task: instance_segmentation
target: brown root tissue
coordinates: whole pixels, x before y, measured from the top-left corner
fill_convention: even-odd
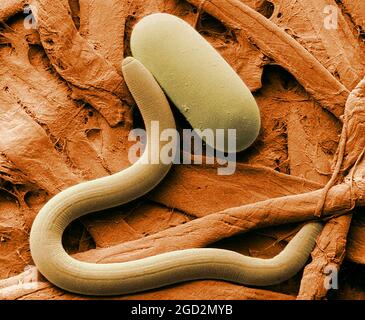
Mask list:
[[[365,298],[359,268],[365,268],[365,219],[361,214],[365,199],[365,127],[365,80],[364,43],[365,11],[360,1],[254,0],[174,0],[134,1],[110,0],[106,6],[103,1],[73,0],[38,0],[38,29],[25,29],[22,11],[30,0],[2,0],[0,4],[0,160],[0,296],[9,299],[86,299],[86,297],[66,293],[53,286],[39,275],[37,290],[16,285],[31,281],[30,274],[38,274],[32,264],[28,243],[28,234],[33,220],[38,211],[51,196],[73,184],[114,173],[128,166],[128,130],[141,123],[120,71],[122,57],[130,54],[129,39],[134,24],[145,15],[159,11],[175,14],[194,26],[226,59],[254,93],[262,114],[262,130],[256,143],[248,150],[238,155],[237,171],[231,176],[216,176],[216,168],[204,165],[174,166],[166,179],[150,194],[127,205],[87,216],[71,225],[64,236],[65,248],[78,259],[96,262],[121,262],[179,249],[210,246],[229,249],[248,255],[265,258],[276,255],[302,224],[309,220],[322,219],[327,223],[303,272],[281,285],[258,289],[217,281],[196,281],[138,294],[115,298],[123,299],[286,299]],[[330,265],[340,269],[340,288],[329,292],[324,286],[325,268]],[[336,31],[324,28],[324,8],[329,5],[339,7]],[[186,124],[176,115],[180,128]]]

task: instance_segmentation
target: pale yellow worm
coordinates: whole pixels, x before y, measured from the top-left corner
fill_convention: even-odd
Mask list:
[[[261,286],[279,283],[291,277],[299,271],[306,262],[315,244],[316,238],[322,227],[320,223],[309,223],[301,229],[279,255],[271,259],[261,259],[245,256],[229,250],[204,248],[174,251],[134,261],[109,264],[97,264],[78,261],[67,254],[62,245],[62,234],[70,222],[88,213],[120,205],[142,196],[156,186],[170,169],[171,164],[147,164],[143,161],[150,153],[147,141],[147,148],[140,160],[127,169],[113,175],[76,185],[65,190],[55,196],[41,209],[32,226],[30,237],[30,246],[33,259],[40,272],[51,282],[61,288],[71,292],[89,295],[112,295],[133,293],[188,280],[205,279],[219,279],[244,284]],[[127,84],[140,109],[147,128],[147,140],[150,140],[150,123],[154,120],[159,121],[161,130],[176,127],[168,102],[161,89],[149,71],[135,58],[126,58],[123,63],[123,73]]]

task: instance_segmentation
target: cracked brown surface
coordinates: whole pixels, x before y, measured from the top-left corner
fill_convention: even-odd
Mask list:
[[[123,81],[119,67],[122,57],[129,54],[129,37],[134,24],[148,13],[162,11],[177,15],[192,25],[222,54],[254,93],[262,114],[262,128],[259,138],[250,149],[238,155],[239,164],[233,176],[217,176],[215,168],[208,166],[175,166],[163,183],[147,196],[124,206],[87,216],[69,226],[63,241],[68,252],[83,260],[103,262],[126,261],[177,249],[211,246],[230,249],[249,255],[266,258],[277,254],[303,222],[318,218],[313,214],[323,194],[322,189],[330,179],[338,153],[339,135],[345,133],[344,158],[334,185],[329,189],[321,219],[328,220],[308,265],[302,273],[280,285],[258,289],[217,281],[196,281],[116,299],[283,299],[364,298],[363,276],[365,249],[364,237],[365,223],[362,214],[364,199],[363,125],[364,85],[359,83],[365,74],[363,29],[365,18],[362,1],[235,0],[141,1],[110,0],[107,6],[104,2],[85,0],[53,1],[52,16],[46,13],[47,0],[38,0],[40,21],[39,30],[24,29],[22,10],[27,1],[17,0],[2,0],[0,4],[0,21],[4,21],[0,36],[0,277],[0,291],[7,287],[7,299],[86,299],[58,290],[40,277],[38,290],[23,290],[11,285],[28,280],[23,267],[32,264],[28,244],[28,233],[32,222],[39,209],[52,195],[76,183],[114,173],[128,166],[128,133],[132,126],[141,126],[141,121]],[[328,292],[323,287],[324,267],[330,263],[340,267],[340,289]],[[339,7],[339,30],[326,30],[323,26],[323,7],[329,4]],[[179,129],[187,126],[184,120],[176,113]],[[349,212],[354,204],[358,208]]]

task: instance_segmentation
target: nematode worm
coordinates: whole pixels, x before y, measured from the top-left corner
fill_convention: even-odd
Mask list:
[[[64,190],[49,200],[36,217],[31,230],[30,239],[30,246],[33,259],[40,272],[51,282],[61,288],[71,292],[89,295],[112,295],[132,293],[190,280],[205,279],[219,279],[242,284],[262,286],[280,283],[296,274],[306,262],[322,227],[321,223],[309,223],[300,230],[280,254],[271,259],[262,259],[245,256],[229,250],[206,248],[179,250],[128,262],[107,264],[98,264],[79,261],[68,255],[62,245],[62,236],[65,229],[72,221],[88,213],[102,210],[124,204],[145,194],[156,186],[169,171],[171,164],[158,164],[148,163],[145,158],[161,150],[155,150],[149,146],[152,121],[159,121],[161,130],[175,128],[175,122],[165,94],[149,70],[135,58],[129,57],[123,61],[122,69],[125,80],[140,110],[146,126],[147,136],[147,145],[141,159],[128,168],[113,175],[82,183]],[[159,148],[164,148],[162,142]]]
[[[174,251],[130,262],[107,264],[96,264],[79,261],[69,256],[62,246],[62,233],[70,222],[84,214],[116,206],[130,201],[144,194],[156,186],[169,170],[170,165],[158,164],[146,164],[141,161],[144,156],[149,156],[148,144],[140,160],[130,167],[116,174],[77,185],[69,188],[53,197],[40,211],[33,224],[30,237],[30,244],[33,259],[39,270],[49,281],[66,290],[77,293],[92,295],[108,295],[132,293],[184,281],[198,279],[219,279],[253,285],[268,285],[282,282],[297,273],[306,262],[321,228],[320,223],[310,223],[303,227],[280,254],[271,259],[263,259],[248,257],[228,250],[204,248]],[[147,136],[149,136],[149,123],[153,120],[159,120],[161,129],[176,127],[167,101],[161,89],[150,73],[134,58],[126,58],[123,63],[123,72],[128,86],[138,104],[147,127]]]

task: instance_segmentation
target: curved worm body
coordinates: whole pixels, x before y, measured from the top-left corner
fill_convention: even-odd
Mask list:
[[[151,153],[147,142],[147,147],[140,160],[128,168],[116,174],[77,185],[69,188],[56,195],[41,209],[33,224],[30,236],[30,246],[33,259],[40,272],[51,282],[62,289],[76,293],[90,295],[111,295],[133,293],[188,280],[205,279],[220,279],[248,285],[269,285],[279,283],[293,276],[302,268],[314,246],[316,238],[322,227],[320,223],[310,223],[303,227],[279,255],[271,259],[261,259],[249,257],[227,250],[202,248],[170,252],[130,262],[107,264],[96,264],[79,261],[69,256],[62,247],[62,234],[70,222],[87,213],[101,210],[123,204],[143,195],[156,186],[169,170],[171,164],[147,164],[142,161]],[[161,130],[176,127],[166,97],[151,74],[136,59],[128,58],[123,61],[123,71],[127,84],[139,107],[145,122],[149,141],[150,125],[151,120],[159,120]]]

